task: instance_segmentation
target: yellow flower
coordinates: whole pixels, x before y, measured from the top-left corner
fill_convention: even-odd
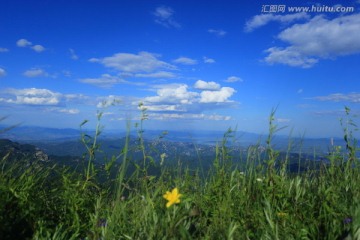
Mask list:
[[[174,188],[171,192],[167,191],[163,196],[168,202],[167,201],[166,207],[168,208],[172,205],[176,203],[180,203],[180,197],[183,195],[178,193],[178,189],[176,188]]]
[[[278,212],[277,215],[278,217],[283,218],[287,216],[288,214],[284,212]]]

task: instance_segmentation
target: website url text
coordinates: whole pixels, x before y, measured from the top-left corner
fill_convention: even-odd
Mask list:
[[[294,12],[298,12],[319,13],[343,13],[354,12],[354,7],[335,6],[331,6],[321,5],[323,6],[314,5],[307,7],[285,6],[287,5],[262,5],[261,13],[277,13]]]

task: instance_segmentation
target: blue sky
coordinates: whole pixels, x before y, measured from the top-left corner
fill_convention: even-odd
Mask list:
[[[140,117],[138,104],[142,102],[147,111],[148,119],[144,128],[166,130],[225,130],[229,127],[236,127],[240,130],[263,134],[267,133],[269,112],[277,106],[275,123],[293,131],[294,136],[324,137],[341,136],[340,118],[344,116],[344,106],[349,106],[354,114],[359,114],[360,92],[360,2],[352,0],[334,1],[231,1],[152,1],[148,0],[60,1],[28,1],[3,1],[0,10],[0,101],[1,116],[8,116],[2,123],[63,128],[77,128],[84,119],[90,120],[88,127],[95,127],[97,112],[103,112],[102,124],[108,129],[124,129],[127,121],[138,122]],[[341,12],[326,12],[324,7],[333,7]],[[311,13],[305,7],[319,7]],[[289,7],[304,8],[292,12]]]

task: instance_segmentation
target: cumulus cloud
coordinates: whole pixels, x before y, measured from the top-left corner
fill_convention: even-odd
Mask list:
[[[185,119],[194,120],[201,120],[226,121],[231,119],[231,117],[208,112],[214,111],[216,109],[227,108],[235,106],[236,102],[229,100],[232,95],[236,92],[234,89],[225,87],[220,88],[220,85],[214,82],[207,82],[200,80],[194,83],[194,90],[190,90],[187,84],[170,84],[154,86],[156,92],[156,96],[149,96],[142,99],[143,107],[147,109],[147,112],[150,119],[167,120]],[[138,99],[133,105],[137,105],[139,101]]]
[[[118,76],[112,76],[108,74],[104,74],[98,78],[90,78],[80,79],[81,82],[95,85],[100,87],[109,88],[116,84],[120,84],[123,83],[128,84],[143,85],[143,83],[134,83],[124,80],[124,79],[133,77],[138,78],[154,78],[163,79],[174,78],[178,76],[171,71],[177,70],[177,67],[163,61],[159,60],[160,55],[154,54],[147,52],[139,52],[138,54],[124,53],[118,53],[108,57],[100,58],[92,58],[88,61],[95,63],[100,63],[106,67],[114,69],[119,71]]]
[[[23,73],[24,76],[32,78],[35,77],[47,77],[50,75],[47,72],[42,69],[37,68],[33,68],[33,69],[28,70]]]
[[[36,105],[57,105],[61,102],[62,95],[59,93],[54,92],[47,89],[27,88],[25,89],[9,89],[4,93],[9,96],[5,98],[0,98],[0,102],[3,102],[15,104]]]
[[[204,63],[215,63],[215,60],[211,58],[209,58],[205,56],[203,58]]]
[[[198,80],[194,85],[194,88],[204,90],[216,90],[220,89],[220,84],[216,83],[212,81],[213,82],[206,82],[202,80]]]
[[[202,91],[201,93],[201,97],[200,102],[203,103],[219,103],[226,102],[230,101],[228,99],[236,92],[235,89],[228,87],[223,87],[218,91]]]
[[[146,97],[143,102],[152,103],[163,103],[167,104],[172,103],[187,104],[191,104],[199,94],[196,92],[192,92],[188,91],[188,86],[185,84],[175,84],[171,85],[166,85],[157,90],[157,96]]]
[[[24,47],[31,46],[32,44],[31,42],[25,39],[19,39],[16,43],[18,47]]]
[[[5,69],[1,68],[0,69],[0,77],[4,77],[6,74],[6,73]]]
[[[9,50],[10,49],[0,47],[0,52],[8,52]]]
[[[4,89],[0,91],[0,102],[11,104],[23,105],[46,106],[52,106],[45,109],[53,111],[52,110],[57,111],[67,105],[67,104],[94,105],[97,100],[83,94],[63,94],[46,89],[34,88],[30,88],[18,89],[10,88],[8,89]],[[66,108],[69,114],[75,114],[75,108]]]
[[[223,81],[228,82],[242,82],[243,80],[239,77],[235,76],[231,76],[229,77],[225,80]]]
[[[317,58],[310,57],[304,54],[303,54],[295,48],[291,46],[292,47],[283,48],[273,47],[266,50],[265,52],[269,54],[266,58],[265,56],[265,61],[270,64],[274,64],[279,63],[295,67],[309,68],[311,67],[319,61]]]
[[[38,52],[42,52],[46,50],[45,49],[42,45],[35,45],[31,47],[34,51]]]
[[[109,74],[104,74],[100,76],[102,77],[96,78],[88,78],[80,79],[79,81],[83,83],[90,84],[100,87],[105,88],[109,88],[117,84],[127,84],[131,82],[129,82],[120,78],[116,76],[113,76]]]
[[[165,6],[159,6],[161,7],[157,7],[153,13],[153,14],[155,17],[155,22],[159,24],[168,28],[172,27],[179,28],[182,26],[177,22],[173,19],[174,11],[172,8]]]
[[[256,15],[246,22],[244,29],[246,32],[250,32],[257,28],[258,28],[267,24],[270,22],[274,21],[282,23],[290,23],[297,20],[309,19],[310,15],[305,12],[299,12],[301,13],[288,14],[284,15],[264,14]]]
[[[360,93],[354,92],[352,93],[346,94],[340,93],[336,93],[325,96],[317,96],[310,99],[312,99],[320,101],[326,101],[341,102],[345,102],[360,103]]]
[[[227,32],[221,29],[209,29],[208,32],[215,35],[219,37],[222,37],[226,35],[227,33]]]
[[[306,23],[300,24],[296,24],[282,31],[278,36],[279,39],[289,44],[289,47],[272,47],[264,51],[269,54],[265,59],[266,63],[273,64],[278,63],[298,67],[308,68],[311,67],[321,59],[333,59],[339,56],[343,56],[347,55],[360,53],[360,40],[357,33],[360,32],[360,14],[352,14],[338,17],[331,20],[327,19],[324,15],[320,15],[316,16]]]
[[[197,60],[192,59],[190,58],[184,57],[180,57],[172,61],[174,62],[174,63],[186,65],[195,65],[197,64]]]
[[[327,57],[341,55],[345,55],[360,51],[360,40],[356,34],[360,29],[360,13],[348,16],[342,16],[331,20],[325,19],[324,15],[317,16],[307,23],[295,25],[281,32],[278,37],[282,40],[291,44],[303,53],[309,55],[313,55],[323,57]]]
[[[170,69],[175,71],[176,67],[172,65],[162,61],[158,59],[158,55],[143,51],[137,54],[125,53],[118,53],[113,55],[113,56],[101,58],[101,59],[96,58],[92,58],[88,61],[93,62],[102,63],[105,67],[112,68],[117,70],[131,73],[152,72],[156,70],[163,69]]]
[[[38,45],[32,45],[34,44],[26,39],[19,39],[16,43],[18,47],[28,47],[37,52],[41,52],[45,51],[45,49],[42,45],[36,44]]]
[[[229,99],[236,91],[232,88],[228,87],[220,87],[220,85],[214,82],[207,82],[199,80],[193,86],[201,92],[189,91],[188,89],[188,85],[184,84],[176,84],[164,85],[158,86],[156,93],[158,94],[155,96],[145,97],[143,100],[145,106],[150,110],[156,110],[187,111],[191,109],[196,109],[197,110],[204,109],[200,104],[217,103],[215,104],[224,103],[232,103]]]

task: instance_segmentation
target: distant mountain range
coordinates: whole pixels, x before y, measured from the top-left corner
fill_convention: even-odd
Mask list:
[[[86,167],[87,157],[80,157],[86,151],[85,147],[78,141],[53,142],[49,143],[27,144],[23,144],[6,139],[0,139],[0,159],[5,160],[8,167],[12,164],[20,164],[26,167],[33,164],[39,164],[45,166],[52,167],[52,165],[69,167],[80,172]],[[216,154],[216,146],[210,145],[195,145],[191,143],[163,141],[157,141],[153,142],[145,141],[144,144],[146,153],[157,165],[151,165],[150,171],[154,174],[160,174],[160,167],[163,161],[165,166],[173,166],[195,170],[201,168],[205,173],[212,168]],[[278,159],[280,162],[288,158],[288,163],[287,167],[288,171],[295,173],[299,171],[303,171],[309,168],[317,169],[324,161],[327,162],[325,158],[314,158],[305,154],[280,152]],[[125,143],[125,137],[117,142],[110,140],[101,140],[101,151],[95,153],[96,158],[94,163],[96,168],[104,170],[104,163],[109,161],[112,156],[119,156]],[[234,166],[241,166],[245,167],[245,163],[247,156],[247,150],[240,147],[228,147],[228,153]],[[127,157],[133,163],[142,163],[142,150],[136,147],[139,142],[135,139],[130,140]],[[265,148],[258,146],[257,149],[262,159],[266,158]],[[116,174],[116,170],[121,162],[122,156],[115,164],[117,167],[113,169],[111,174]],[[129,174],[135,170],[135,165],[130,164],[128,171]],[[276,167],[281,167],[278,163]]]
[[[41,146],[51,150],[51,154],[60,153],[66,149],[69,154],[78,152],[84,149],[80,142],[82,132],[90,136],[94,136],[95,130],[88,130],[72,129],[68,128],[64,129],[38,127],[24,126],[18,126],[10,130],[0,133],[0,138],[8,139],[22,143],[31,143],[37,146]],[[194,132],[178,131],[171,131],[167,132],[145,129],[142,136],[149,142],[161,140],[176,143],[187,143],[213,146],[222,141],[225,133],[221,131],[198,131]],[[277,135],[273,138],[272,145],[275,149],[282,151],[287,151],[289,147],[289,138],[291,142],[290,152],[301,152],[310,154],[314,153],[321,154],[328,152],[331,143],[329,138],[290,138],[287,136]],[[258,134],[240,131],[235,131],[228,140],[235,146],[246,148],[251,145],[257,145],[265,146],[267,136],[262,136]],[[106,130],[101,133],[99,138],[105,148],[108,150],[117,142],[121,141],[126,135],[126,131],[116,131]],[[333,138],[333,144],[336,145],[344,146],[344,141],[340,138]],[[137,139],[137,134],[135,130],[130,133],[132,139]],[[0,130],[6,127],[0,125]]]
[[[50,128],[26,126],[17,126],[1,134],[1,138],[5,138],[17,141],[31,142],[32,141],[41,141],[45,140],[50,141],[58,141],[79,138],[81,134],[80,130],[72,129],[69,128],[65,129]],[[0,126],[0,129],[4,129],[6,126]]]
[[[165,164],[187,166],[191,169],[195,169],[200,166],[206,170],[210,169],[216,156],[217,146],[222,146],[225,135],[227,139],[226,145],[233,164],[242,164],[247,157],[247,151],[250,146],[256,148],[261,154],[261,159],[266,158],[266,136],[240,131],[226,133],[218,131],[200,131],[194,132],[176,131],[162,132],[164,131],[144,130],[143,134],[145,154],[155,162],[165,161]],[[44,164],[53,164],[71,166],[76,169],[87,160],[87,150],[81,139],[82,134],[87,134],[90,143],[95,131],[91,130],[61,129],[37,127],[19,126],[6,131],[0,131],[0,158],[4,158],[9,153],[11,158],[17,161],[24,159],[32,159],[39,160]],[[301,171],[307,168],[309,163],[314,163],[313,167],[317,168],[321,162],[326,162],[328,153],[331,149],[330,138],[290,138],[286,136],[275,135],[271,143],[272,147],[280,152],[279,160],[289,159],[289,171],[294,172]],[[95,154],[95,163],[100,168],[114,156],[118,156],[118,165],[122,158],[121,154],[126,142],[126,132],[114,131],[104,131],[98,138],[99,149]],[[129,137],[127,158],[134,162],[142,161],[143,156],[140,139],[136,131],[132,131]],[[331,140],[335,146],[344,146],[344,141],[338,137]],[[0,126],[0,130],[6,127]]]

